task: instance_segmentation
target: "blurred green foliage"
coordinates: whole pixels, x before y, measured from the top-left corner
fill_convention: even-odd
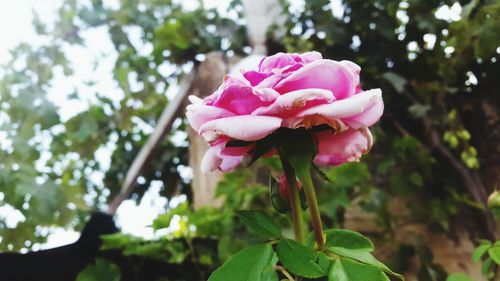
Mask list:
[[[120,280],[120,272],[117,266],[110,262],[103,259],[96,259],[94,264],[90,265],[81,272],[77,277],[76,281],[84,281],[103,280],[116,281]]]
[[[492,217],[485,203],[487,196],[499,187],[497,174],[500,137],[498,89],[500,40],[500,2],[493,0],[404,0],[343,0],[341,9],[326,0],[311,0],[297,8],[282,0],[284,26],[268,29],[266,44],[269,52],[318,50],[327,58],[352,60],[362,66],[361,80],[364,88],[382,88],[386,110],[382,121],[374,128],[375,144],[373,151],[359,163],[353,163],[323,171],[330,181],[325,181],[318,173],[320,207],[328,227],[343,226],[346,210],[356,206],[373,215],[382,232],[380,241],[392,241],[401,218],[424,223],[433,231],[453,234],[464,228],[475,238],[492,238]],[[11,51],[11,59],[0,71],[0,205],[8,205],[20,211],[26,220],[10,228],[4,220],[0,220],[0,249],[19,250],[43,243],[49,233],[45,228],[55,226],[78,228],[90,210],[104,207],[107,200],[117,193],[131,162],[150,134],[138,124],[154,127],[156,120],[168,101],[166,89],[183,76],[184,70],[197,65],[202,58],[196,55],[218,50],[229,56],[244,56],[251,51],[246,37],[240,1],[232,1],[224,15],[200,5],[188,11],[177,0],[121,0],[115,8],[100,0],[83,1],[65,0],[59,8],[56,22],[50,24],[34,18],[34,27],[44,40],[40,47],[22,43]],[[262,240],[248,231],[231,210],[258,208],[270,209],[267,186],[256,182],[249,170],[227,174],[216,192],[226,200],[221,208],[205,208],[193,212],[190,201],[189,179],[182,178],[179,167],[188,165],[185,121],[180,118],[138,181],[133,198],[139,200],[152,181],[163,181],[162,196],[187,195],[189,201],[170,209],[155,220],[153,227],[159,231],[167,229],[174,216],[182,222],[179,229],[152,241],[117,233],[106,238],[106,249],[118,249],[126,256],[143,256],[179,265],[187,260],[200,265],[200,274],[204,276],[238,250]],[[56,76],[74,76],[68,46],[89,46],[82,34],[101,28],[106,30],[117,54],[112,74],[122,98],[117,102],[102,93],[95,93],[91,99],[77,89],[66,89],[70,98],[87,102],[87,109],[66,120],[61,119],[59,108],[47,97]],[[421,260],[420,281],[444,280],[446,273],[432,261],[432,252],[421,243],[411,240],[391,247],[397,264],[404,268],[407,260],[416,256]],[[459,4],[462,8],[460,19],[441,19],[434,16],[438,9]],[[95,153],[108,144],[112,145],[111,166],[105,170]],[[276,176],[280,167],[276,159],[267,159],[252,171],[271,170]],[[398,202],[406,206],[409,214],[391,213],[391,205]],[[138,28],[143,50],[134,45],[130,28]],[[275,220],[287,231],[288,222],[286,216],[276,215]],[[89,276],[106,265],[98,263],[84,275]],[[183,141],[173,141],[173,136],[180,134]],[[166,75],[160,69],[165,67],[173,69]],[[95,84],[99,77],[95,77],[88,85]],[[93,179],[102,174],[102,182]],[[195,252],[191,243],[198,243]]]

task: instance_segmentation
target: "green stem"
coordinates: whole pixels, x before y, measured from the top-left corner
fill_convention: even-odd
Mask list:
[[[279,271],[290,281],[295,281],[295,280],[291,275],[284,267],[280,266],[276,266],[275,269]]]
[[[303,211],[301,206],[299,193],[298,191],[296,177],[294,172],[292,168],[288,162],[282,157],[280,157],[286,179],[289,184],[290,188],[289,196],[291,215],[295,238],[296,241],[302,244],[306,243],[305,242],[305,237],[304,233],[305,231],[305,227],[303,219]]]
[[[203,280],[205,279],[203,272],[202,272],[198,262],[197,259],[196,251],[195,250],[192,243],[192,239],[191,237],[187,237],[186,240],[190,252],[191,260],[191,261],[194,265],[194,267],[196,271],[198,273],[199,279],[200,277],[202,281]]]
[[[311,221],[314,233],[315,239],[317,243],[319,251],[323,250],[325,242],[324,240],[322,223],[318,204],[313,184],[309,167],[305,168],[297,169],[296,172],[298,177],[302,182],[306,197],[311,216]]]
[[[292,184],[290,184],[291,192],[289,193],[290,197],[290,206],[292,217],[292,222],[294,222],[294,228],[295,238],[298,243],[305,244],[305,236],[304,234],[305,226],[303,218],[303,211],[301,205],[300,198],[297,186],[296,179],[292,179],[296,181]]]

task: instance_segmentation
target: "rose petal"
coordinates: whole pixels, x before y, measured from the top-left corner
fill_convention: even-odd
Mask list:
[[[309,51],[311,52],[306,52],[302,54],[299,55],[299,56],[304,63],[309,63],[323,58],[321,54],[322,53],[320,53],[316,51]]]
[[[280,52],[274,55],[263,58],[259,64],[259,71],[262,72],[271,72],[273,69],[278,68],[282,68],[296,63],[296,60],[289,54],[288,54]]]
[[[201,171],[204,173],[208,173],[217,170],[219,166],[220,166],[222,162],[222,157],[221,159],[218,155],[220,151],[220,147],[218,146],[211,146],[205,153],[202,159],[201,164]]]
[[[243,149],[240,150],[243,155],[227,155],[223,153],[227,141],[221,141],[215,145],[210,147],[205,154],[201,162],[201,172],[206,173],[212,172],[218,170],[225,172],[233,169],[237,167],[242,161],[244,157],[243,156],[249,148],[247,146],[246,151]]]
[[[234,116],[235,114],[225,109],[207,105],[199,104],[192,104],[187,106],[187,111],[186,115],[189,123],[194,130],[198,132],[201,126],[206,123],[213,120],[226,117]]]
[[[273,88],[282,94],[296,90],[311,88],[319,88],[332,91],[334,95],[337,99],[342,99],[353,96],[359,83],[359,76],[353,71],[351,66],[349,66],[345,63],[331,60],[321,59],[305,65],[301,68],[294,72],[280,82]]]
[[[247,81],[242,75],[241,77],[236,75],[229,74],[224,76],[223,83],[218,87],[216,91],[203,99],[204,104],[208,104],[211,105],[216,101],[217,101],[227,88],[231,85],[237,85],[241,87],[249,87],[251,86],[249,81]]]
[[[284,125],[293,128],[300,126],[300,122],[310,116],[319,116],[332,122],[342,120],[347,126],[355,128],[368,127],[374,124],[381,116],[383,112],[383,103],[380,89],[373,89],[355,95],[345,99],[332,102],[332,103],[315,106],[298,113],[298,114],[289,120],[288,119],[283,122]]]
[[[234,156],[242,156],[246,155],[248,151],[252,150],[255,146],[255,143],[251,143],[251,144],[244,146],[228,146],[226,143],[226,146],[221,151],[221,155]]]
[[[293,91],[286,94],[278,96],[272,104],[268,106],[264,107],[257,108],[251,115],[277,115],[283,113],[287,113],[287,115],[292,115],[298,112],[297,111],[304,110],[309,102],[315,101],[332,102],[334,99],[332,92],[328,90],[320,89],[314,89],[310,88],[312,89],[308,89]]]
[[[254,89],[259,88],[257,89],[272,88],[276,85],[282,80],[284,79],[284,77],[277,75],[271,75],[260,82]]]
[[[323,125],[325,124],[329,126],[334,130],[338,132],[344,131],[348,128],[342,120],[334,119],[330,120],[325,117],[318,114],[314,114],[312,115],[308,115],[303,117],[293,116],[286,118],[282,121],[282,126],[293,129],[300,128],[310,129],[316,126]]]
[[[247,71],[242,73],[243,76],[249,81],[252,86],[258,85],[261,81],[268,77],[268,74],[265,73],[252,70],[251,71]]]
[[[271,88],[253,88],[253,94],[259,97],[263,102],[267,102],[268,104],[275,101],[281,95],[273,89]]]
[[[228,147],[226,143],[225,147],[220,151],[220,156],[223,160],[223,161],[220,166],[220,170],[222,171],[226,171],[231,170],[235,168],[239,165],[250,150],[254,148],[255,144],[256,143],[252,143],[252,144],[246,146],[236,147]]]
[[[303,63],[297,63],[281,68],[277,68],[272,70],[271,73],[278,76],[282,78],[284,78],[288,76],[293,72],[299,69],[303,66]]]
[[[355,129],[372,126],[375,123],[380,119],[383,113],[384,108],[384,104],[380,95],[375,100],[375,102],[362,113],[349,118],[343,118],[342,121],[348,126]]]
[[[190,95],[189,97],[188,95],[188,100],[193,104],[201,104],[203,103],[203,99],[200,98],[194,95]]]
[[[236,116],[218,119],[206,123],[200,128],[199,132],[204,138],[209,143],[216,141],[221,137],[227,137],[231,139],[247,141],[255,141],[263,138],[271,133],[280,127],[282,119],[277,117],[265,116],[242,115],[240,116]]]
[[[339,134],[332,134],[328,131],[316,133],[315,136],[318,142],[318,153],[313,161],[320,165],[339,165],[348,162],[358,161],[361,156],[369,151],[372,145],[372,137],[370,131],[367,129],[356,130],[353,128]]]
[[[271,101],[263,101],[259,95],[256,95],[252,88],[248,86],[237,84],[230,84],[221,92],[217,99],[209,104],[214,106],[226,109],[236,114],[241,115],[249,114],[254,110],[259,107],[268,105]],[[265,97],[263,98],[270,99]]]
[[[351,70],[355,75],[354,74],[355,79],[354,84],[356,85],[355,92],[356,94],[363,91],[361,87],[360,86],[360,77],[361,67],[353,62],[347,60],[343,60],[339,62]]]
[[[341,60],[340,63],[351,70],[354,74],[358,75],[358,78],[361,71],[361,67],[355,63],[351,61],[345,60]]]
[[[219,167],[219,169],[223,172],[229,171],[234,169],[241,164],[242,161],[244,157],[242,156],[236,156],[238,157],[232,156],[222,156],[223,161],[222,162]]]

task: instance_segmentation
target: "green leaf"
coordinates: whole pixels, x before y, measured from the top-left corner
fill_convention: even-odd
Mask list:
[[[185,203],[182,203],[172,209],[169,209],[167,213],[159,215],[153,222],[152,227],[156,230],[169,227],[172,219],[175,215],[183,216],[187,216],[191,213],[189,208],[189,204]]]
[[[491,259],[496,263],[500,265],[500,246],[493,246],[488,249],[488,253]]]
[[[392,85],[396,91],[401,92],[403,91],[405,86],[407,82],[406,78],[394,72],[387,72],[382,75],[384,79],[385,79],[392,84]]]
[[[374,250],[374,246],[372,242],[368,238],[357,232],[349,230],[341,229],[333,229],[325,231],[326,237],[326,241],[325,245],[327,248],[332,247],[340,247],[348,249],[361,251],[366,252],[370,252]]]
[[[489,244],[483,244],[475,248],[475,249],[472,256],[472,260],[475,262],[478,262],[485,253],[487,252],[491,245]]]
[[[447,281],[473,281],[473,279],[469,277],[469,276],[462,272],[458,272],[460,273],[454,273],[448,276],[446,280]]]
[[[329,247],[328,250],[339,256],[349,258],[365,264],[373,266],[381,269],[385,272],[404,280],[404,276],[400,275],[401,274],[396,273],[390,269],[384,264],[373,256],[373,255],[368,252],[362,252],[354,250],[344,248],[340,247]]]
[[[103,259],[97,258],[94,264],[88,266],[82,271],[78,275],[76,281],[86,281],[103,280],[116,281],[120,280],[120,272],[118,268],[115,264]]]
[[[261,281],[278,281],[279,279],[279,277],[275,267],[278,261],[278,258],[276,254],[274,252],[271,261],[266,267],[263,272],[262,276]]]
[[[328,281],[368,281],[388,281],[390,280],[383,270],[377,267],[365,264],[346,258],[340,258],[335,261],[329,272],[328,277]]]
[[[479,240],[479,245],[489,245],[493,244],[488,240],[483,239]]]
[[[319,252],[318,255],[317,264],[321,267],[324,272],[329,272],[332,263],[328,256],[324,253],[323,252]]]
[[[124,249],[129,245],[133,244],[142,243],[143,239],[141,238],[132,236],[127,234],[120,233],[116,233],[112,234],[102,235],[101,238],[103,241],[103,243],[100,250],[119,249]]]
[[[425,117],[432,108],[430,105],[426,105],[418,103],[417,103],[408,107],[408,110],[413,117],[417,118],[421,118]]]
[[[223,265],[213,272],[208,281],[225,281],[229,280],[234,281],[261,281],[274,280],[268,278],[265,272],[266,268],[272,264],[273,258],[272,260],[273,255],[272,246],[268,244],[262,244],[247,248],[239,252],[232,257],[225,263]],[[264,276],[269,279],[263,279]]]
[[[281,230],[264,211],[260,210],[239,210],[235,212],[247,226],[257,234],[262,236],[266,238],[273,239],[281,237]]]
[[[295,241],[287,239],[284,239],[279,241],[277,245],[276,251],[281,262],[284,266],[288,270],[293,273],[304,277],[313,278],[318,278],[327,274],[316,262],[318,255],[315,251],[302,245]]]
[[[481,268],[481,272],[483,275],[487,275],[490,271],[493,264],[493,260],[489,256],[483,263]]]
[[[169,253],[161,243],[145,243],[126,247],[122,253],[126,256],[142,256],[158,260],[159,261],[168,260],[170,261],[169,257]],[[185,257],[186,253],[184,256]]]

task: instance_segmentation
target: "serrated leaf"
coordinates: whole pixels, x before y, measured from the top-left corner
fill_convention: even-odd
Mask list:
[[[262,279],[266,268],[271,264],[273,255],[272,246],[268,244],[262,244],[247,248],[239,252],[232,257],[225,263],[223,265],[213,272],[208,281],[265,281],[273,279]]]
[[[500,265],[500,246],[493,246],[488,249],[488,253],[491,259],[496,263]]]
[[[369,265],[376,267],[381,269],[387,273],[399,278],[399,279],[404,280],[404,276],[393,271],[383,263],[377,259],[371,254],[368,252],[362,252],[354,250],[344,248],[340,247],[329,247],[328,250],[339,256],[349,258],[356,261]]]
[[[458,272],[460,273],[454,273],[448,276],[446,280],[447,281],[473,281],[473,279],[469,277],[469,276],[462,272]]]
[[[275,267],[278,261],[278,258],[276,254],[274,252],[272,258],[270,262],[266,267],[263,272],[262,276],[261,281],[279,281],[279,277]]]
[[[274,222],[264,211],[260,210],[239,210],[235,212],[246,225],[257,234],[269,239],[273,239],[281,237],[281,231],[279,227]]]
[[[318,278],[326,275],[326,273],[316,262],[318,254],[314,251],[306,246],[302,245],[295,241],[287,239],[283,239],[278,242],[276,250],[280,261],[286,269],[293,273],[303,277],[312,278]]]
[[[324,272],[329,272],[332,262],[325,253],[321,252],[319,252],[318,255],[317,264],[321,267]]]
[[[326,237],[325,248],[334,247],[338,247],[365,252],[371,252],[374,250],[374,246],[372,242],[368,238],[357,232],[349,230],[341,229],[333,229],[325,231]]]
[[[377,267],[358,262],[347,258],[340,258],[335,261],[329,272],[328,277],[328,281],[359,281],[363,280],[376,281],[388,281],[390,280],[383,270]]]
[[[490,244],[483,244],[479,246],[474,250],[472,257],[472,259],[474,262],[478,262],[481,258],[488,250],[490,248]]]

